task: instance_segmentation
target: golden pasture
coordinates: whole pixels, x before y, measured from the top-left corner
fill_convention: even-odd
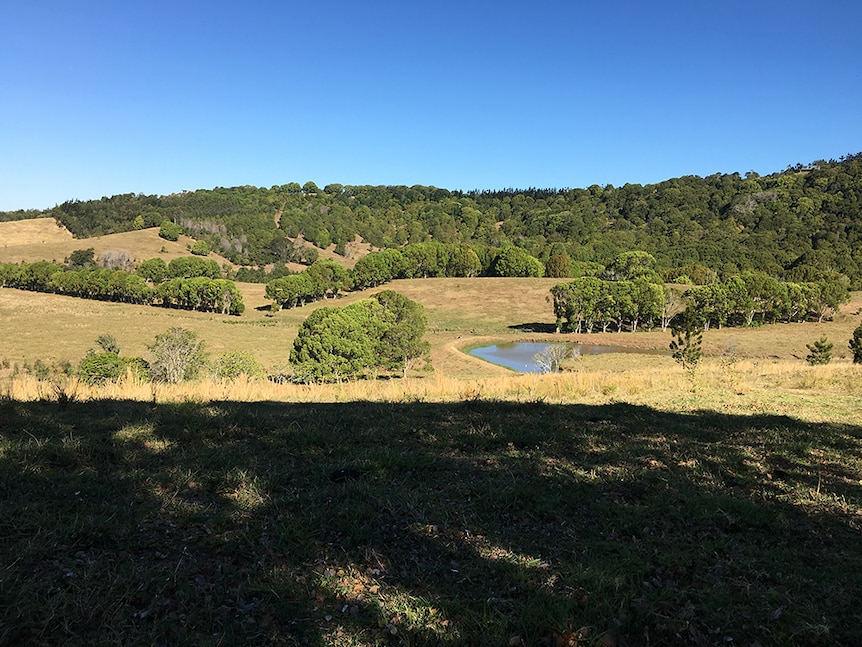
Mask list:
[[[241,317],[96,301],[0,288],[0,361],[10,367],[38,359],[52,366],[66,361],[77,364],[101,333],[110,333],[117,338],[123,355],[145,356],[154,336],[176,325],[198,332],[213,356],[233,350],[248,350],[271,372],[287,365],[294,337],[303,320],[316,308],[348,304],[384,289],[393,289],[424,305],[428,317],[427,338],[430,342],[433,373],[417,373],[419,389],[427,398],[430,389],[443,398],[500,393],[543,393],[543,397],[597,393],[602,397],[618,397],[622,393],[673,393],[686,378],[670,357],[627,353],[585,357],[569,364],[568,378],[524,377],[465,354],[469,347],[501,341],[562,341],[612,345],[640,349],[667,349],[672,335],[658,330],[632,333],[557,334],[550,332],[554,319],[549,291],[558,279],[516,278],[398,280],[376,289],[270,314],[263,284],[239,284],[247,309]],[[711,330],[704,335],[704,366],[727,374],[728,388],[740,390],[759,382],[768,393],[770,380],[800,388],[808,386],[854,392],[853,380],[859,381],[846,344],[862,317],[862,293],[855,293],[831,323],[777,324],[755,328]],[[0,224],[2,261],[62,258],[75,249],[91,247],[98,251],[127,248],[137,259],[159,255],[161,247],[169,248],[166,258],[185,254],[185,242],[173,243],[159,239],[154,229],[76,241],[49,219]],[[840,377],[811,380],[816,371],[805,363],[806,345],[823,336],[834,342],[833,363],[821,371],[845,371]],[[403,382],[396,380],[356,388],[368,393],[379,389],[385,399],[407,388]],[[328,399],[357,395],[321,386]],[[315,391],[301,389],[289,397],[310,397]],[[553,379],[569,379],[565,387]],[[539,389],[538,384],[547,384],[550,391]]]
[[[188,247],[195,241],[187,236],[181,236],[177,242],[168,241],[159,237],[157,227],[78,240],[64,227],[49,217],[29,220],[6,222],[0,222],[0,262],[31,262],[39,260],[52,260],[61,262],[75,250],[93,248],[96,256],[108,251],[126,250],[137,262],[160,256],[167,262],[174,258],[189,255]],[[209,254],[221,265],[229,262],[219,255]]]

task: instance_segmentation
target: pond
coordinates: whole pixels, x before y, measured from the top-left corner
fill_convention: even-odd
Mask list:
[[[474,348],[468,351],[469,354],[494,364],[510,368],[516,371],[526,373],[540,373],[541,369],[534,359],[536,355],[543,352],[552,344],[544,342],[505,342]],[[661,354],[665,351],[642,350],[610,345],[571,344],[577,348],[576,355],[596,355],[608,353],[623,352],[632,353]]]

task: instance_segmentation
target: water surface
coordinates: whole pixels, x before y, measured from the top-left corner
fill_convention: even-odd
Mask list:
[[[473,348],[467,352],[472,355],[494,364],[507,367],[523,373],[536,373],[542,372],[534,357],[553,344],[545,342],[506,342]],[[570,344],[577,348],[577,355],[595,355],[618,352],[654,354],[662,351],[646,350],[641,350],[618,346],[585,344]]]

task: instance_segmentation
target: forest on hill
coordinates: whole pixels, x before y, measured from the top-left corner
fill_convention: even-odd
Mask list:
[[[480,259],[497,257],[500,250],[514,245],[548,265],[564,260],[562,275],[577,276],[611,264],[623,251],[645,251],[656,258],[655,270],[667,282],[684,278],[696,283],[711,283],[748,271],[764,272],[780,280],[801,282],[840,277],[849,288],[862,289],[862,152],[832,160],[789,166],[783,171],[761,176],[754,172],[680,177],[652,185],[594,186],[577,189],[509,189],[494,191],[454,191],[428,186],[351,186],[290,183],[269,188],[246,186],[191,191],[164,196],[126,194],[89,201],[69,201],[48,210],[0,212],[0,221],[51,216],[80,238],[152,227],[169,220],[239,265],[260,266],[295,259],[297,235],[323,249],[334,244],[338,253],[348,253],[347,244],[358,236],[376,248],[395,248],[432,241],[449,245],[470,245]]]

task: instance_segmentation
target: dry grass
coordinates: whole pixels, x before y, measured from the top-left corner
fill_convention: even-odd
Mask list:
[[[336,246],[334,243],[324,249],[316,248],[320,258],[334,261],[349,269],[353,268],[358,260],[375,249],[370,244],[363,242],[361,238],[357,234],[357,237],[346,245],[347,256],[343,256],[335,253]],[[303,271],[305,266],[291,266],[298,271]],[[309,247],[312,244],[308,243]]]
[[[23,364],[38,359],[49,364],[77,363],[99,334],[113,333],[125,355],[145,356],[147,343],[170,326],[183,326],[200,334],[213,354],[237,350],[249,351],[270,371],[286,364],[297,329],[312,310],[328,305],[345,305],[383,289],[393,289],[425,305],[433,366],[450,379],[480,379],[506,376],[509,371],[464,354],[464,350],[477,345],[504,341],[568,341],[629,347],[635,349],[667,349],[671,334],[658,331],[627,334],[556,335],[552,332],[554,319],[548,291],[559,279],[514,278],[398,280],[371,291],[347,295],[336,301],[324,301],[270,316],[262,284],[239,284],[247,309],[242,317],[90,301],[0,288],[0,361]],[[704,335],[704,351],[707,356],[762,361],[779,359],[800,361],[807,354],[806,345],[825,334],[835,345],[834,358],[848,358],[847,340],[860,321],[862,294],[857,292],[834,321],[820,324],[780,324],[758,328],[711,330]],[[0,262],[64,258],[76,249],[93,247],[97,254],[110,249],[128,249],[138,259],[160,256],[167,260],[186,254],[187,238],[173,244],[158,237],[156,228],[78,241],[51,219],[37,219],[0,224]],[[644,368],[646,359],[639,355],[614,355],[583,359],[583,366],[595,366],[602,371],[625,371]],[[324,250],[322,256],[345,260]],[[369,251],[359,245],[357,256]]]
[[[67,229],[52,218],[40,218],[19,221],[0,222],[0,262],[32,262],[42,260],[52,260],[61,261],[75,250],[93,248],[96,255],[113,250],[126,250],[138,262],[159,256],[167,262],[176,257],[188,255],[190,246],[194,243],[194,239],[183,235],[175,243],[158,237],[159,227],[76,240]],[[371,246],[358,239],[347,245],[349,258],[336,254],[334,243],[325,249],[317,249],[319,257],[335,261],[350,269],[363,256],[372,251]],[[214,259],[221,265],[234,265],[220,254],[211,253],[209,257]],[[300,273],[306,266],[289,262],[288,267]]]
[[[195,240],[183,235],[175,243],[158,237],[159,227],[83,239],[77,239],[64,227],[51,218],[35,219],[0,223],[0,262],[32,262],[40,260],[53,260],[61,262],[75,250],[93,248],[97,257],[106,251],[125,250],[138,262],[159,256],[167,262],[175,258],[189,255],[189,247]],[[221,264],[231,264],[224,257],[211,253],[209,257]]]
[[[347,381],[336,384],[277,384],[264,380],[219,381],[210,379],[173,385],[148,383],[129,378],[107,386],[88,386],[71,377],[41,381],[25,375],[0,381],[0,396],[17,401],[69,399],[76,400],[119,400],[204,403],[218,401],[257,402],[265,401],[302,403],[371,401],[397,403],[482,401],[541,402],[556,404],[596,404],[625,403],[676,412],[708,410],[737,415],[784,415],[811,422],[839,422],[856,425],[862,424],[862,367],[842,360],[829,365],[813,367],[792,360],[742,361],[706,360],[691,377],[667,357],[621,355],[584,358],[563,373],[544,375],[508,373],[504,375],[469,379],[447,376],[439,370],[424,377],[370,381]],[[618,364],[610,371],[602,362],[609,360]],[[640,362],[638,369],[630,366],[636,361]]]
[[[328,300],[269,316],[263,284],[239,284],[248,310],[242,317],[84,300],[55,295],[0,288],[0,359],[12,364],[39,359],[51,365],[66,361],[77,363],[99,334],[110,333],[118,339],[123,355],[144,356],[153,337],[172,326],[182,326],[200,334],[213,354],[242,349],[251,353],[270,371],[286,364],[297,329],[312,310],[324,306],[345,305],[368,296],[374,291],[349,294],[335,301]],[[397,281],[377,289],[394,289],[423,304],[428,315],[428,332],[433,366],[449,378],[473,379],[508,375],[509,371],[463,353],[468,347],[500,341],[564,341],[621,346],[637,349],[667,349],[671,338],[668,332],[615,333],[584,335],[560,335],[536,331],[550,328],[554,316],[545,298],[555,279],[485,279],[438,279]],[[758,361],[791,360],[791,365],[803,368],[807,345],[824,334],[833,342],[836,361],[849,359],[847,343],[859,321],[862,293],[857,293],[833,322],[802,324],[778,324],[759,328],[711,330],[704,335],[704,351],[708,357]],[[620,372],[644,367],[648,361],[643,355],[623,354],[583,358],[582,365]]]

